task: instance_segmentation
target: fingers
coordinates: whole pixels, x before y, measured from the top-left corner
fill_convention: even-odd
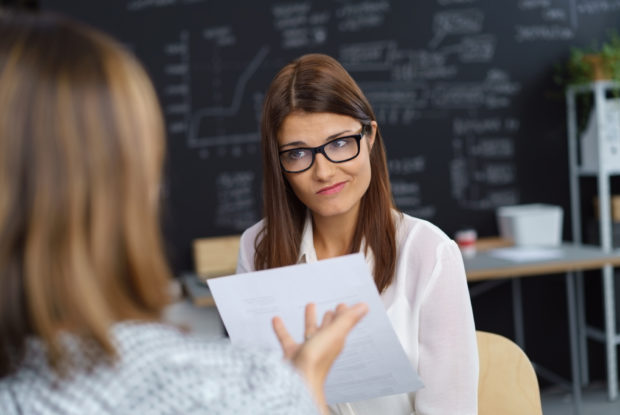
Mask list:
[[[317,333],[323,333],[322,337],[326,336],[335,340],[339,338],[343,341],[346,336],[368,311],[367,305],[362,303],[349,307],[344,304],[339,304],[335,310],[328,310],[323,316],[320,328],[316,325],[316,308],[315,304],[311,303],[305,307],[305,336],[304,343],[306,342]],[[286,358],[291,358],[302,345],[297,343],[290,334],[280,317],[274,317],[272,320],[273,329],[280,344]]]
[[[335,314],[333,310],[328,310],[324,315],[321,324],[320,329],[324,328],[325,327],[331,323],[333,321]]]
[[[316,328],[312,337],[301,344],[295,345],[287,331],[283,327],[279,327],[280,319],[274,319],[274,329],[283,348],[291,342],[294,346],[291,362],[302,374],[317,396],[321,395],[326,377],[334,361],[344,347],[346,338],[352,329],[369,310],[366,304],[360,303],[351,307],[341,304],[336,307],[335,311],[330,310],[325,313],[320,328]],[[306,311],[306,324],[316,327],[316,317],[309,314],[314,314],[314,306],[307,306]]]
[[[274,317],[272,320],[273,329],[282,348],[285,357],[289,358],[291,356],[291,352],[296,349],[298,345],[291,336],[280,317]]]
[[[330,347],[335,354],[338,354],[344,345],[345,339],[358,322],[365,316],[368,311],[368,306],[363,303],[359,303],[350,307],[343,304],[339,304],[334,311],[330,310],[325,313],[320,328],[316,329],[312,339],[307,339],[301,346],[305,346],[314,341],[330,343]]]
[[[352,329],[368,311],[368,305],[360,303],[351,307],[341,304],[336,307],[335,311],[329,311],[325,313],[321,326],[317,329],[312,338],[299,345],[297,352],[292,362],[310,383],[316,381],[322,387],[328,372],[334,361],[343,349],[347,337]]]
[[[353,328],[368,312],[368,306],[364,303],[359,303],[347,308],[344,304],[339,304],[336,309],[336,312],[331,324],[336,330],[346,333],[350,332]]]
[[[350,307],[340,302],[334,310],[328,310],[323,316],[321,324],[319,328],[315,328],[311,335],[315,334],[318,331],[320,331],[329,326],[336,320],[338,321],[338,329],[346,330],[347,333],[355,326],[368,311],[367,305],[363,303],[356,304]],[[306,315],[306,340],[309,339],[308,332],[309,332],[308,325],[308,315]],[[308,312],[308,308],[306,308],[306,312]],[[313,319],[312,324],[315,324]]]
[[[308,340],[312,335],[314,335],[317,330],[316,315],[316,306],[312,303],[308,303],[305,308],[305,325],[304,340]]]

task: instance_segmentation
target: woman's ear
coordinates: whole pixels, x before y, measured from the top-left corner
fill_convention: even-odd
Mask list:
[[[374,144],[378,127],[378,126],[377,122],[373,120],[373,121],[370,122],[370,130],[367,134],[368,146],[369,153],[371,151]]]

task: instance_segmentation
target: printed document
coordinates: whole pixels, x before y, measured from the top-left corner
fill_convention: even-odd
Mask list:
[[[233,344],[248,345],[281,352],[280,346],[271,325],[272,316],[280,316],[290,333],[297,342],[302,342],[304,330],[304,310],[307,303],[315,303],[318,324],[326,311],[334,308],[340,303],[351,305],[362,301],[369,306],[369,312],[350,333],[343,351],[334,364],[326,381],[326,399],[329,404],[358,401],[388,395],[412,392],[424,386],[407,357],[391,325],[365,260],[361,254],[353,254],[308,264],[303,264],[224,277],[209,279],[208,283],[219,312]]]
[[[562,258],[563,254],[561,249],[550,247],[511,247],[507,248],[499,248],[489,252],[490,255],[499,258],[515,262],[526,262],[550,260]]]

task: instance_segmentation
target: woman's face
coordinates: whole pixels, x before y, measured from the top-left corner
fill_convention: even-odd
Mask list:
[[[353,159],[340,163],[333,163],[320,153],[315,154],[314,162],[309,169],[299,173],[285,173],[285,178],[290,184],[295,194],[304,205],[309,208],[315,217],[333,217],[349,214],[357,214],[361,198],[368,188],[371,176],[369,153],[374,143],[377,125],[373,120],[371,126],[361,140],[359,154]],[[317,113],[293,112],[285,118],[278,135],[279,152],[304,147],[317,147],[338,138],[362,133],[362,124],[357,120],[348,116],[330,113]]]

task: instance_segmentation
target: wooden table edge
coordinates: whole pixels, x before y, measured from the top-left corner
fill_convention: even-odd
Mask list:
[[[609,258],[582,260],[563,262],[553,262],[534,264],[517,265],[508,267],[481,269],[480,270],[466,271],[467,281],[472,282],[492,279],[522,277],[546,274],[562,273],[574,271],[581,271],[601,268],[607,265],[620,266],[620,257],[616,258]]]

